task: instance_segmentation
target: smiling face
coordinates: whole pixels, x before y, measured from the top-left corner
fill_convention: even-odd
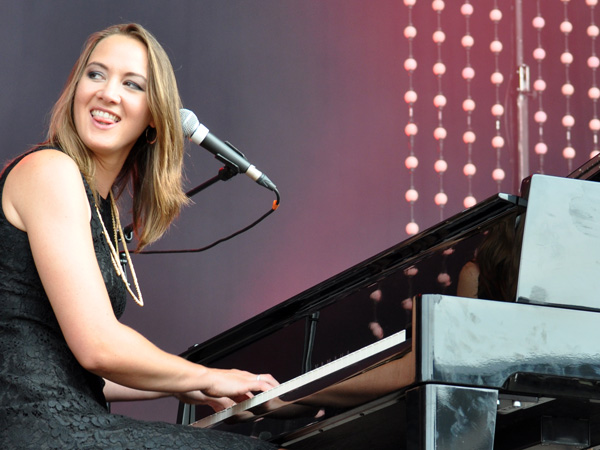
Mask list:
[[[122,164],[132,147],[148,125],[153,125],[149,111],[146,91],[147,87],[147,51],[145,45],[137,39],[123,35],[116,34],[105,38],[99,42],[89,57],[88,62],[76,88],[73,106],[73,116],[77,132],[83,142],[93,153],[96,159]]]

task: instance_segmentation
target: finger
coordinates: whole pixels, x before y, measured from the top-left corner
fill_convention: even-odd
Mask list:
[[[279,385],[279,384],[275,378],[269,374],[257,374],[254,381],[261,391],[264,391],[270,389]]]

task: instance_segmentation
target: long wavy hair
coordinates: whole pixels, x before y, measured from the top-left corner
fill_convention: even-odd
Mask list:
[[[138,242],[137,251],[161,237],[183,206],[189,201],[182,188],[182,175],[184,152],[184,141],[180,117],[181,102],[172,65],[165,51],[153,35],[139,24],[119,24],[93,34],[88,39],[68,78],[66,85],[52,111],[46,144],[60,148],[76,162],[97,197],[97,192],[94,180],[95,166],[91,151],[85,145],[77,133],[73,116],[73,104],[78,83],[83,75],[91,54],[101,40],[113,35],[123,35],[137,39],[147,47],[148,59],[147,103],[155,126],[156,139],[148,141],[147,130],[141,134],[131,150],[125,163],[112,188],[117,199],[130,184],[132,194],[132,212],[134,231]]]

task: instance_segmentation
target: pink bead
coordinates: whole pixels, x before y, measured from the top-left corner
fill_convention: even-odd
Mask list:
[[[594,119],[590,120],[589,125],[590,130],[594,131],[595,132],[600,131],[600,120],[597,118],[592,118]]]
[[[569,96],[573,95],[574,91],[574,87],[573,85],[569,83],[562,84],[561,91],[564,96]]]
[[[576,153],[574,148],[572,147],[565,147],[563,150],[563,157],[566,159],[572,159],[574,158]]]
[[[438,62],[439,63],[435,63],[433,67],[433,73],[437,76],[443,75],[446,71],[446,67],[444,63]]]
[[[406,103],[415,103],[417,100],[417,94],[414,90],[410,90],[405,93],[404,99]]]
[[[587,29],[587,35],[590,37],[598,37],[599,33],[600,35],[600,30],[598,26],[594,25],[590,25]]]
[[[491,21],[497,22],[501,20],[502,18],[502,12],[498,9],[493,9],[492,11],[491,9],[489,16]]]
[[[434,170],[438,173],[445,173],[448,167],[447,163],[445,160],[439,159],[434,163]]]
[[[417,67],[417,61],[413,58],[407,58],[404,63],[404,67],[406,71],[414,71]]]
[[[592,56],[588,58],[587,63],[589,68],[595,69],[599,67],[600,63],[600,59],[596,56]]]
[[[405,127],[405,134],[408,136],[415,136],[418,132],[418,128],[416,124],[414,123],[408,123]]]
[[[441,192],[439,193],[437,193],[434,198],[434,201],[436,205],[441,206],[446,205],[448,200],[448,196],[445,193]]]
[[[409,39],[413,39],[417,35],[417,31],[416,27],[412,26],[407,26],[404,30],[404,34],[405,38]]]
[[[463,172],[465,176],[474,176],[476,172],[476,166],[472,163],[467,163],[463,168]]]
[[[597,0],[586,0],[586,5],[589,6],[596,6],[597,4]]]
[[[442,285],[447,287],[448,286],[451,284],[451,279],[449,274],[447,273],[440,273],[437,278],[438,283]]]
[[[376,339],[382,339],[384,336],[383,328],[381,326],[378,322],[370,322],[369,324],[369,328]]]
[[[532,22],[533,27],[539,30],[543,28],[545,25],[545,21],[543,17],[539,16],[538,16],[534,18]]]
[[[544,111],[540,110],[541,111],[537,111],[534,115],[534,119],[536,123],[541,124],[545,123],[547,120],[547,115]]]
[[[494,136],[491,141],[492,145],[493,148],[498,149],[503,148],[505,144],[504,138],[501,136]]]
[[[563,33],[567,34],[571,33],[573,29],[573,25],[568,21],[563,21],[560,25],[560,29]]]
[[[492,175],[493,180],[497,181],[501,181],[504,180],[505,176],[505,172],[501,168],[497,168],[493,170]]]
[[[536,79],[533,85],[535,91],[541,92],[545,91],[546,87],[547,87],[546,82],[542,79]]]
[[[476,134],[472,131],[466,131],[463,135],[463,142],[466,144],[471,144],[475,142],[476,138]]]
[[[405,164],[406,168],[410,170],[415,169],[417,168],[419,163],[418,158],[412,155],[405,159]]]
[[[471,67],[465,67],[462,71],[462,77],[466,80],[470,80],[474,78],[475,74],[475,72],[473,68]]]
[[[470,99],[465,99],[462,104],[463,110],[467,112],[471,112],[475,109],[476,105],[474,100]]]
[[[495,40],[490,43],[490,48],[491,52],[495,53],[499,53],[502,51],[503,47],[502,43],[499,41]]]
[[[573,127],[575,123],[575,120],[573,116],[571,115],[564,115],[562,119],[562,125],[567,128]]]
[[[548,145],[543,142],[538,142],[535,146],[535,150],[536,154],[540,155],[544,155],[546,154],[548,150]]]
[[[412,277],[418,274],[418,268],[414,266],[411,266],[403,271],[403,272],[405,276]]]
[[[447,131],[445,128],[441,127],[436,127],[438,128],[434,129],[433,135],[436,140],[442,140],[446,138],[447,136]]]
[[[379,289],[377,289],[372,292],[371,293],[369,296],[370,299],[375,302],[380,302],[382,298],[382,291]]]
[[[596,100],[600,98],[600,88],[593,86],[595,87],[591,87],[588,91],[588,97],[591,99]]]
[[[404,5],[407,6],[411,7],[415,5],[416,4],[416,0],[404,0]]]
[[[492,115],[498,117],[503,115],[504,113],[504,109],[503,105],[499,104],[494,104],[492,107],[491,111]]]
[[[542,48],[535,48],[533,52],[533,57],[538,61],[544,60],[546,56],[546,51]]]
[[[468,196],[464,198],[463,203],[464,208],[469,208],[473,206],[477,203],[475,197],[471,196]]]
[[[414,39],[417,34],[417,30],[414,26],[410,25],[404,29],[404,37],[407,39]]]
[[[465,16],[469,16],[473,14],[474,9],[472,5],[468,3],[466,3],[461,6],[461,14]]]
[[[407,202],[415,202],[417,201],[419,196],[418,193],[419,192],[414,189],[408,189],[405,194],[405,198]]]
[[[496,85],[498,85],[502,84],[504,78],[502,74],[499,72],[494,72],[491,76],[491,82]]]
[[[432,3],[432,9],[437,12],[441,12],[444,9],[445,5],[443,0],[434,0]]]
[[[474,44],[474,38],[470,35],[466,35],[462,37],[461,41],[461,45],[465,48],[471,48]]]
[[[560,59],[563,64],[571,64],[573,61],[573,55],[569,52],[564,52],[563,54],[562,52]]]
[[[600,151],[598,150],[594,150],[590,152],[589,159],[591,159],[595,157],[599,154],[600,154]]]
[[[413,222],[409,222],[406,226],[405,230],[407,234],[411,236],[417,234],[419,231],[419,227],[417,223]]]
[[[432,38],[434,43],[439,44],[444,42],[446,37],[444,32],[440,30],[434,32]]]
[[[440,94],[439,94],[435,96],[433,102],[435,107],[440,108],[444,107],[446,105],[447,101],[446,97],[444,95]]]

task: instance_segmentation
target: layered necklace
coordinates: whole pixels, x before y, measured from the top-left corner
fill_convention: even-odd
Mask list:
[[[122,279],[128,291],[139,307],[144,305],[143,300],[136,275],[125,240],[124,234],[121,226],[119,214],[112,192],[113,191],[109,191],[110,202],[111,206],[114,244],[113,243],[102,218],[97,204],[95,204],[96,211],[102,226],[104,236],[109,246],[112,263],[116,272]],[[119,235],[123,244],[124,252],[128,263],[137,295],[132,291],[124,270],[121,265],[118,251],[119,245]]]

